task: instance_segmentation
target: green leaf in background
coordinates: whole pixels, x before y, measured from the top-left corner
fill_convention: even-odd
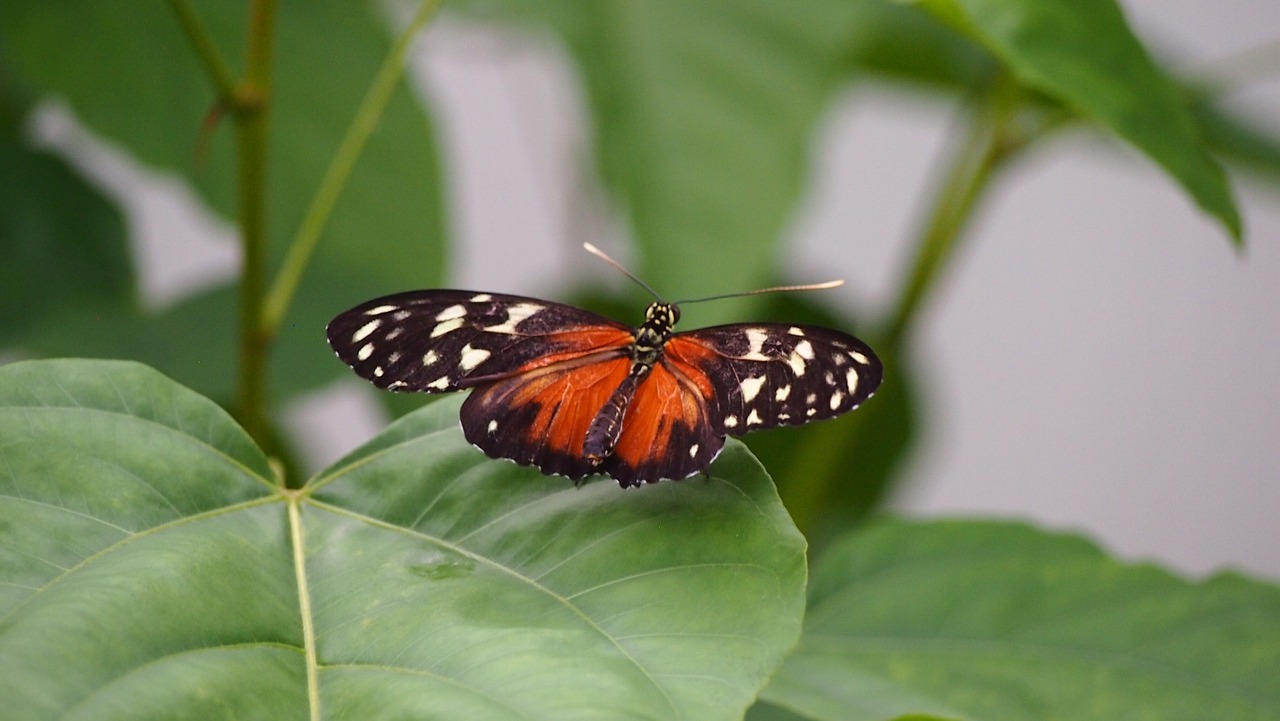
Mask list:
[[[211,207],[229,219],[234,215],[234,152],[229,119],[211,135],[207,162],[196,162],[202,123],[217,99],[169,8],[163,3],[126,4],[96,0],[78,3],[8,3],[0,6],[0,33],[13,76],[33,92],[65,98],[81,122],[105,138],[123,145],[145,164],[183,176]],[[276,391],[287,396],[343,374],[343,368],[324,349],[322,326],[335,313],[362,300],[396,290],[435,285],[444,277],[443,209],[434,134],[419,102],[402,83],[381,119],[335,209],[271,359]],[[374,3],[328,0],[320,2],[283,2],[279,8],[269,142],[268,233],[277,259],[291,240],[332,154],[390,46],[388,25]],[[232,356],[232,336],[207,335],[202,343],[185,338],[207,326],[190,326],[216,316],[228,328],[235,317],[234,295],[223,288],[154,315],[115,314],[98,320],[95,336],[102,345],[77,350],[76,327],[52,328],[28,350],[136,358],[137,337],[180,329],[181,334],[148,341],[164,351],[146,359],[204,393],[220,396],[231,384],[234,365],[210,360],[215,352]],[[234,65],[241,56],[247,8],[239,3],[201,2],[197,11]],[[84,316],[74,307],[65,315]]]
[[[986,522],[885,522],[870,527],[832,548],[815,564],[803,639],[761,698],[811,720],[881,721],[919,712],[949,719],[996,721],[1062,718],[1078,721],[1150,718],[1168,721],[1261,721],[1280,717],[1280,588],[1227,572],[1199,582],[1188,582],[1154,566],[1119,563],[1078,537],[1044,534],[1021,524]]]
[[[307,718],[310,704],[319,703],[317,718],[549,719],[734,719],[739,717],[799,635],[806,572],[804,546],[765,474],[741,445],[732,444],[706,477],[624,491],[605,478],[575,488],[569,481],[486,458],[463,440],[457,422],[458,399],[445,400],[404,418],[298,491],[282,490],[260,451],[219,407],[137,363],[78,361],[27,361],[0,367],[0,694],[9,717],[25,719]]]
[[[10,346],[21,341],[29,331],[48,326],[61,307],[73,304],[87,314],[100,316],[134,307],[135,287],[123,221],[118,210],[55,156],[26,147],[18,137],[0,131],[0,259],[0,346]]]
[[[916,0],[919,4],[989,48],[1023,84],[1047,94],[1097,120],[1150,157],[1175,179],[1204,211],[1218,219],[1239,245],[1242,232],[1239,213],[1223,170],[1210,155],[1188,105],[1178,88],[1155,64],[1129,28],[1115,0]]]

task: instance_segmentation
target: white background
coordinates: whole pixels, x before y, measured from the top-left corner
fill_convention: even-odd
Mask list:
[[[1024,517],[1051,528],[1083,531],[1126,558],[1158,560],[1194,576],[1228,566],[1280,579],[1280,192],[1237,174],[1235,180],[1244,212],[1247,248],[1242,253],[1159,170],[1127,146],[1083,132],[1052,140],[1004,175],[985,201],[950,272],[932,297],[917,339],[929,412],[923,442],[893,507],[912,516]],[[419,41],[411,77],[436,110],[448,172],[456,286],[519,293],[551,292],[598,266],[576,248],[584,236],[616,249],[626,243],[615,223],[602,220],[589,172],[587,123],[571,65],[554,45],[443,18]],[[842,275],[850,282],[840,292],[863,308],[886,309],[955,111],[946,98],[910,95],[889,87],[860,86],[835,101],[815,146],[812,193],[794,217],[792,277],[799,281]],[[174,181],[148,173],[85,135],[54,106],[42,116],[38,136],[64,151],[123,200],[139,243],[142,280],[151,302],[161,304],[235,273],[236,251],[232,234]],[[1126,0],[1122,3],[1140,37],[1187,72],[1197,72],[1234,53],[1280,38],[1280,3],[1273,0]],[[367,389],[354,377],[290,408],[291,423],[308,434],[315,464],[338,456],[382,424]],[[1280,132],[1280,52],[1272,47],[1269,78],[1231,96],[1233,105]]]

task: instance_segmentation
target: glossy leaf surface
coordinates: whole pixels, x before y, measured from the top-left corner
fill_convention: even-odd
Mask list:
[[[485,457],[460,438],[456,401],[441,402],[406,417],[297,491],[281,490],[262,454],[218,406],[136,363],[34,360],[0,367],[0,597],[0,694],[15,719],[263,718],[618,719],[729,719],[738,718],[799,634],[805,576],[804,545],[759,465],[736,443],[703,477],[625,491],[603,478],[579,487]]]
[[[825,554],[815,566],[803,639],[762,697],[809,720],[882,721],[923,713],[945,719],[1004,721],[1032,718],[1068,718],[1080,721],[1149,718],[1178,721],[1202,719],[1262,721],[1280,716],[1280,588],[1229,573],[1192,583],[1153,566],[1119,563],[1079,537],[1046,534],[1020,524],[985,522],[883,522],[851,536]]]

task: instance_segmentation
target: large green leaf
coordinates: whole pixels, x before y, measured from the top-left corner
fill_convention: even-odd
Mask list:
[[[1209,153],[1186,100],[1173,82],[1157,67],[1128,26],[1115,0],[914,0],[987,47],[1006,64],[1020,81],[1099,121],[1150,157],[1178,182],[1204,211],[1216,217],[1238,243],[1241,237],[1241,219],[1224,172]]]
[[[7,3],[0,5],[0,32],[13,75],[33,92],[60,95],[92,130],[130,150],[142,163],[183,176],[212,208],[228,218],[234,217],[235,155],[229,118],[210,137],[207,161],[199,163],[197,150],[202,124],[217,97],[165,3],[129,4],[94,0],[76,3]],[[402,83],[382,117],[338,203],[278,344],[287,350],[271,359],[279,387],[291,394],[344,372],[323,352],[323,322],[343,308],[390,291],[438,284],[444,275],[442,213],[438,161],[430,127],[420,104]],[[333,152],[390,46],[387,26],[374,2],[292,1],[279,4],[267,175],[268,231],[275,258],[292,238]],[[95,334],[105,345],[77,351],[75,329],[52,325],[32,350],[134,358],[137,336],[189,328],[213,315],[234,319],[234,294],[214,291],[195,303],[201,311],[192,315],[189,304],[157,314],[107,314],[97,321]],[[177,335],[148,341],[165,352],[147,359],[203,392],[218,393],[230,385],[232,364],[208,362],[209,345]],[[241,58],[247,8],[243,3],[200,2],[198,12],[233,65]]]
[[[815,564],[803,639],[762,697],[809,719],[852,721],[896,719],[910,713],[929,713],[941,718],[992,721],[1059,719],[1114,721],[1121,719],[1255,721],[1280,717],[1280,588],[1227,572],[1201,582],[1188,582],[1154,566],[1118,563],[1078,537],[1045,534],[1020,524],[968,522],[883,522],[846,540]]]
[[[32,361],[0,367],[0,658],[0,692],[8,717],[25,719],[283,718],[311,718],[556,719],[731,719],[739,717],[799,634],[805,576],[804,545],[759,465],[735,443],[704,477],[624,491],[604,478],[580,486],[482,456],[460,437],[455,399],[407,416],[298,491],[283,490],[262,454],[218,406],[138,364],[94,361]]]

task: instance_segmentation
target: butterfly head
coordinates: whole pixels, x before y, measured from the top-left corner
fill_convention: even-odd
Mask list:
[[[633,358],[638,363],[651,366],[656,362],[671,334],[671,329],[679,319],[679,310],[676,304],[658,301],[647,306],[645,322],[636,332],[633,347]]]
[[[679,321],[680,313],[677,304],[657,301],[649,304],[646,310],[645,325],[668,331]]]

